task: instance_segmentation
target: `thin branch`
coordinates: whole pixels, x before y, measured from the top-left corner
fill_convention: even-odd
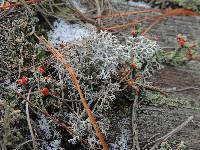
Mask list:
[[[192,121],[193,117],[194,116],[190,116],[187,120],[173,130],[164,136],[158,139],[157,138],[155,145],[149,150],[156,150],[161,143],[165,141],[170,137],[176,133],[178,132],[184,127],[191,121]]]
[[[30,88],[27,98],[26,104],[26,111],[27,121],[29,129],[32,139],[33,149],[36,150],[37,150],[36,142],[35,138],[31,124],[29,112],[29,108],[27,107],[29,107],[29,103],[27,101],[29,101],[30,97],[30,95],[32,88]]]
[[[14,150],[17,150],[24,145],[30,142],[33,142],[33,140],[28,140],[24,142],[18,145],[17,144],[17,148],[16,146]],[[44,140],[39,139],[35,139],[36,141],[40,141],[44,142]]]
[[[108,18],[117,17],[125,16],[137,14],[147,13],[152,12],[162,12],[160,10],[156,9],[149,9],[147,10],[137,11],[133,11],[125,12],[117,13],[109,15],[100,16],[92,17],[95,19],[100,18],[104,18],[104,19]]]
[[[176,9],[166,9],[164,10],[164,14],[158,16],[158,17],[148,28],[144,30],[143,35],[150,31],[155,25],[159,23],[159,22],[167,17],[174,16],[182,16],[186,15],[191,16],[199,16],[199,13],[193,12],[194,11],[178,8]]]
[[[167,93],[180,92],[190,90],[200,90],[200,88],[196,87],[185,87],[187,88],[177,89],[170,89],[166,90]]]
[[[144,88],[152,91],[156,91],[166,96],[168,96],[168,94],[160,89],[160,88],[153,86],[148,85],[137,82],[132,81],[133,84],[138,85],[144,87]]]
[[[136,95],[132,106],[132,126],[133,140],[132,150],[140,150],[139,142],[138,137],[138,132],[136,120],[137,120],[136,117],[136,113],[138,105],[138,97],[139,99],[138,95]]]
[[[70,9],[80,17],[83,21],[87,21],[87,22],[92,24],[95,25],[96,23],[96,21],[82,13],[81,11],[74,6],[72,1],[70,0],[67,1],[70,3],[71,7]],[[67,6],[66,3],[65,5]]]
[[[97,15],[100,16],[101,14],[101,8],[100,7],[99,0],[95,0],[97,11]],[[100,19],[102,18],[98,18],[97,21],[99,25],[101,24],[101,20]]]
[[[155,19],[153,18],[157,18],[157,16],[155,17],[145,17],[140,20],[133,20],[128,22],[122,23],[124,24],[114,25],[110,27],[99,27],[96,29],[101,30],[106,30],[113,31],[118,29],[118,30],[122,28],[123,28],[123,29],[128,27],[131,26],[136,25],[145,21]]]
[[[165,15],[160,15],[147,29],[146,28],[142,34],[143,35],[144,35],[151,30],[151,28],[155,26],[157,24],[163,19],[167,16]]]

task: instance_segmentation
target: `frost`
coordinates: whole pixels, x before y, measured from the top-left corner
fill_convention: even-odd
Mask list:
[[[150,8],[152,7],[148,4],[144,2],[138,2],[128,1],[128,5],[131,6],[142,7],[146,8]]]
[[[55,46],[60,44],[64,42],[71,42],[73,43],[74,41],[84,39],[82,38],[88,37],[94,34],[94,30],[95,30],[93,26],[88,24],[85,25],[81,24],[72,24],[65,22],[61,20],[58,20],[54,22],[54,30],[49,32],[48,35],[49,39]]]

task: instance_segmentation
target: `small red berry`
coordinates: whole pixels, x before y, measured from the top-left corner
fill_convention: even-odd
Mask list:
[[[132,31],[131,34],[134,38],[137,34],[135,31]]]
[[[138,87],[134,87],[133,90],[136,94],[139,92],[139,88]]]
[[[133,84],[132,83],[131,81],[127,81],[129,82],[127,83],[129,87]]]
[[[184,39],[180,39],[179,44],[181,45],[179,46],[184,46],[185,42]]]
[[[40,90],[43,95],[45,95],[45,96],[49,94],[49,89],[46,87],[44,87]]]
[[[20,79],[18,79],[17,82],[18,85],[21,85],[22,84],[22,80]]]
[[[26,84],[28,80],[28,78],[24,76],[21,78],[21,81],[22,85],[26,85]]]
[[[39,66],[41,67],[38,67],[38,72],[42,74],[46,73],[45,72],[45,68],[43,66]]]
[[[137,68],[137,65],[134,63],[133,62],[130,66],[133,68]]]

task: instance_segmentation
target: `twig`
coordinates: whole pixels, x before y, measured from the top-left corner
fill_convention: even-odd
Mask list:
[[[194,90],[200,90],[200,88],[196,87],[185,87],[187,88],[179,89],[173,89],[165,91],[168,93],[176,92],[180,92],[193,89]]]
[[[28,140],[16,146],[14,150],[17,150],[24,145],[34,140]],[[35,139],[36,141],[40,141],[44,142],[44,140],[39,139]]]
[[[138,137],[138,132],[136,120],[136,113],[137,109],[138,105],[137,107],[138,103],[138,97],[139,99],[138,95],[136,95],[133,103],[132,110],[132,126],[133,140],[132,150],[140,150],[139,142]]]
[[[124,23],[119,25],[115,25],[110,27],[102,27],[96,28],[99,30],[106,30],[113,31],[117,29],[124,28],[126,28],[130,26],[136,25],[143,22],[147,20],[151,20],[157,17],[158,16],[154,17],[145,17],[140,20],[132,20],[134,21]]]
[[[29,129],[32,139],[33,149],[36,150],[37,150],[36,142],[35,138],[31,124],[29,112],[29,108],[27,107],[29,107],[29,103],[27,101],[29,101],[30,97],[30,95],[32,88],[30,88],[27,98],[26,104],[26,111],[27,121]]]
[[[143,87],[146,89],[159,92],[164,95],[167,96],[168,96],[168,94],[160,89],[160,88],[153,86],[148,85],[137,82],[132,81],[132,83]]]
[[[161,143],[165,141],[170,137],[176,133],[178,132],[190,122],[193,118],[193,116],[190,116],[187,120],[173,130],[164,136],[158,139],[157,138],[155,145],[149,150],[156,150]]]
[[[53,27],[46,15],[42,9],[38,6],[36,7],[38,11],[39,12],[40,12],[43,17],[51,29],[53,29]]]
[[[39,41],[46,46],[46,47],[54,56],[56,58],[62,63],[67,71],[68,71],[73,82],[75,87],[79,94],[80,98],[81,101],[87,114],[94,129],[96,133],[96,135],[99,139],[101,144],[102,145],[104,150],[108,150],[108,146],[106,142],[105,141],[104,135],[102,133],[98,125],[94,116],[87,103],[87,102],[82,93],[82,91],[78,81],[77,78],[76,74],[73,68],[72,68],[70,64],[64,63],[67,61],[64,58],[64,57],[58,50],[54,48],[52,44],[45,39],[44,37],[40,37],[36,34],[34,34]]]
[[[109,15],[99,16],[93,17],[94,19],[101,18],[105,18],[103,19],[107,18],[118,17],[131,15],[138,14],[146,13],[153,12],[160,12],[160,10],[156,9],[147,9],[149,10],[135,11],[131,11],[127,12],[117,13]]]
[[[192,16],[199,16],[199,14],[194,12],[190,10],[182,9],[176,8],[178,9],[166,9],[164,10],[164,14],[158,16],[158,17],[148,28],[144,30],[143,35],[150,31],[150,29],[160,22],[162,20],[166,18],[166,17],[173,16],[181,16],[185,15]]]
[[[97,15],[100,16],[101,14],[101,10],[99,2],[99,0],[95,0],[97,11]],[[100,26],[101,22],[100,18],[97,19],[97,20],[97,21]]]
[[[153,138],[154,138],[159,135],[161,134],[159,133],[158,133],[154,135],[148,139],[147,140],[147,144],[142,147],[142,150],[145,150],[147,146],[148,146],[153,143],[151,142]]]
[[[145,35],[149,30],[150,32],[150,29],[160,22],[160,21],[166,17],[166,15],[160,15],[147,29],[146,28],[142,34],[143,35]]]
[[[132,84],[138,85],[144,87],[144,88],[152,91],[156,91],[161,93],[162,94],[166,96],[168,96],[168,94],[160,89],[160,88],[153,86],[147,85],[143,83],[136,82],[132,80],[132,82],[131,80]],[[118,82],[121,83],[124,81],[127,81],[127,77],[130,75],[130,71],[125,72],[127,73],[123,73],[125,74],[123,78]],[[124,89],[128,87],[126,86],[125,86]]]
[[[130,21],[119,25],[115,25],[110,27],[100,27],[96,29],[100,30],[110,30],[110,31],[122,28],[125,28],[132,25],[135,25],[151,18],[147,17],[144,17],[143,19],[139,20],[132,20],[130,23]]]
[[[75,13],[84,21],[86,21],[94,25],[96,24],[96,21],[89,17],[85,15],[78,9],[74,6],[71,0],[68,0],[68,1],[70,4],[72,8],[70,8],[73,12],[74,10],[74,14]],[[66,5],[66,4],[65,3],[65,5]]]

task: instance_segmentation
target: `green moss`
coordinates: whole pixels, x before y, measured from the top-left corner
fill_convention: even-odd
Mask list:
[[[189,102],[186,101],[181,99],[169,97],[165,97],[164,95],[157,94],[150,92],[145,93],[147,94],[147,97],[150,102],[150,105],[165,107],[183,108],[187,108],[191,106],[190,105]]]

